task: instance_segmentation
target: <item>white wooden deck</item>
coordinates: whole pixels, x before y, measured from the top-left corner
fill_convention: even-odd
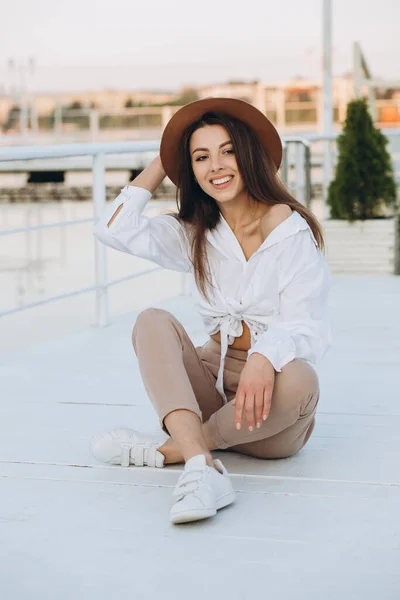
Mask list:
[[[241,600],[259,598],[309,600],[399,600],[400,590],[400,277],[336,277],[332,294],[335,344],[320,367],[322,393],[314,432],[307,446],[294,458],[271,461],[252,459],[231,453],[217,453],[230,472],[239,497],[236,503],[205,522],[173,527],[168,520],[171,493],[181,466],[162,469],[110,467],[95,463],[87,450],[91,436],[115,424],[153,431],[158,425],[142,386],[130,337],[135,314],[121,317],[105,330],[90,329],[1,357],[0,488],[0,597],[4,600],[115,600],[119,598],[177,600]],[[198,317],[187,299],[177,298],[162,305],[180,318],[197,344],[206,339]]]

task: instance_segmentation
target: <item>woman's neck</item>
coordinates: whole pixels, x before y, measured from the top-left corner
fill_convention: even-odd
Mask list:
[[[258,218],[264,215],[268,208],[267,206],[247,196],[246,198],[236,199],[228,203],[220,203],[219,207],[222,215],[230,227],[235,232],[240,230],[253,223]]]

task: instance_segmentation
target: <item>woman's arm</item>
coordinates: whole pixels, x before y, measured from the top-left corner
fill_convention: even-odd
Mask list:
[[[131,183],[123,188],[118,196],[106,209],[102,216],[93,228],[93,233],[98,240],[110,247],[149,260],[168,269],[186,272],[191,271],[192,265],[189,257],[188,244],[182,226],[178,220],[168,214],[149,218],[141,214],[153,194],[165,177],[165,173],[159,155]]]
[[[159,154],[129,185],[143,188],[147,190],[153,195],[159,186],[166,176]],[[116,211],[107,225],[109,227],[122,208],[122,203]]]
[[[159,155],[128,185],[145,188],[152,194],[156,191],[166,176],[161,160]]]
[[[307,229],[286,240],[287,246],[284,250],[281,257],[280,286],[280,299],[279,314],[276,320],[257,340],[248,353],[249,356],[256,352],[265,356],[271,363],[276,371],[280,372],[286,364],[296,358],[300,358],[315,363],[323,356],[331,344],[331,333],[328,306],[328,297],[331,284],[331,274],[325,259],[313,242]]]

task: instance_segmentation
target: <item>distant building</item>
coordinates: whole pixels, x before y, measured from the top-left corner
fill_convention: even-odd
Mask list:
[[[317,131],[322,129],[323,116],[322,111],[322,89],[319,82],[298,78],[282,84],[266,84],[259,81],[245,82],[230,82],[222,84],[207,86],[199,88],[199,96],[204,97],[211,96],[238,97],[251,103],[264,113],[275,123],[279,130],[288,133],[295,131]],[[345,119],[347,103],[353,98],[353,85],[351,75],[333,79],[334,122],[338,128]]]
[[[179,94],[171,92],[165,92],[118,90],[108,90],[104,90],[83,92],[43,94],[35,95],[33,101],[35,113],[39,118],[47,116],[54,113],[56,106],[60,106],[64,108],[82,108],[86,109],[97,108],[102,110],[119,111],[131,106],[151,106],[159,104],[168,104],[175,101]],[[10,110],[16,105],[16,101],[8,96],[0,96],[0,124],[5,123]]]
[[[115,90],[102,90],[78,93],[50,94],[37,95],[33,100],[33,113],[40,129],[40,121],[51,120],[56,110],[78,109],[88,113],[96,109],[102,117],[113,116],[103,121],[102,129],[125,129],[153,127],[163,128],[179,104],[184,104],[198,97],[203,98],[212,96],[241,98],[251,103],[268,116],[276,125],[280,132],[284,134],[321,131],[323,120],[322,89],[320,82],[299,78],[283,83],[265,83],[258,80],[248,81],[231,81],[224,83],[188,88],[184,87],[178,92]],[[400,127],[400,88],[381,88],[376,89],[375,119],[378,127]],[[342,76],[333,78],[333,108],[334,129],[340,129],[345,119],[348,102],[354,98],[354,81],[352,73]],[[15,100],[2,96],[0,100],[0,124],[4,128],[11,115],[16,120]],[[146,116],[146,106],[149,110]]]

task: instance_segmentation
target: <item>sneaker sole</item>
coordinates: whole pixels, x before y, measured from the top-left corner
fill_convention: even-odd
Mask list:
[[[171,523],[176,524],[184,523],[206,519],[216,515],[217,511],[229,505],[235,501],[235,493],[236,492],[232,491],[219,498],[216,504],[216,509],[208,509],[186,510],[171,516]]]
[[[235,493],[232,489],[232,491],[220,497],[217,501],[216,506],[217,510],[218,510],[227,506],[234,502],[236,497]]]

